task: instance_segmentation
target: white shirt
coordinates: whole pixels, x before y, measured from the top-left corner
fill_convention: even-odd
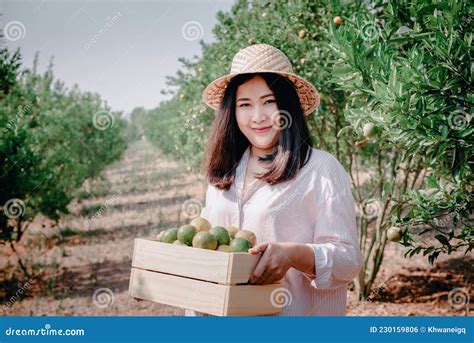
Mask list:
[[[305,243],[313,248],[315,259],[315,278],[311,279],[305,274],[293,268],[288,269],[282,286],[288,290],[286,304],[280,315],[286,316],[345,315],[347,286],[360,270],[362,258],[359,248],[354,204],[349,176],[340,163],[329,153],[312,148],[311,158],[293,179],[276,185],[270,185],[260,180],[253,182],[246,192],[244,198],[240,200],[250,151],[250,146],[242,157],[236,170],[236,178],[229,191],[223,191],[209,184],[206,196],[206,204],[200,215],[209,220],[212,226],[234,226],[252,231],[256,234],[258,243],[269,242],[294,242]],[[201,315],[197,312],[186,310],[186,315]]]

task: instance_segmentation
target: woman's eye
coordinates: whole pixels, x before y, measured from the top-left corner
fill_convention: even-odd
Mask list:
[[[244,104],[240,104],[239,107],[246,107],[251,105],[247,103],[242,103]]]
[[[264,104],[270,103],[274,103],[277,102],[273,99],[269,100],[267,100]]]

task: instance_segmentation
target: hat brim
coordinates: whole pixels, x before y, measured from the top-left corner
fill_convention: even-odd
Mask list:
[[[307,116],[316,110],[320,103],[320,94],[312,83],[301,77],[291,73],[282,72],[271,70],[260,70],[256,71],[252,71],[229,74],[218,78],[210,83],[205,89],[202,94],[202,100],[210,107],[216,110],[220,107],[226,88],[231,79],[238,75],[244,74],[263,73],[271,73],[280,75],[292,81],[295,86],[297,93],[299,97],[304,115]]]

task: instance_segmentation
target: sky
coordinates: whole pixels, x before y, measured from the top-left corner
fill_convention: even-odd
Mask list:
[[[136,107],[155,108],[161,101],[170,97],[160,93],[162,89],[166,89],[166,76],[175,74],[180,68],[179,57],[191,59],[195,56],[201,56],[200,38],[207,43],[214,41],[212,29],[217,22],[216,15],[219,10],[228,12],[233,4],[234,0],[167,0],[145,1],[119,0],[115,1],[55,0],[39,0],[35,1],[15,0],[0,0],[0,23],[6,46],[13,50],[19,47],[26,67],[32,67],[35,53],[39,51],[39,71],[44,71],[53,56],[53,70],[55,77],[65,82],[68,87],[77,84],[81,90],[97,92],[114,111],[123,111],[125,115]]]

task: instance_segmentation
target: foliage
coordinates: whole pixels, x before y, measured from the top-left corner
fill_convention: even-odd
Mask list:
[[[357,131],[367,122],[374,123],[382,132],[378,139],[402,153],[397,163],[400,169],[417,163],[423,170],[423,177],[419,180],[412,179],[412,184],[391,206],[391,221],[405,228],[403,244],[411,248],[406,251],[411,256],[422,251],[432,263],[441,251],[449,253],[462,248],[466,253],[474,247],[472,219],[468,218],[472,212],[472,190],[473,180],[472,157],[474,153],[473,140],[474,129],[471,123],[473,102],[472,53],[472,10],[465,1],[431,2],[418,0],[390,2],[375,8],[373,12],[351,17],[343,27],[332,31],[333,37],[332,45],[337,53],[338,61],[334,68],[334,79],[349,96],[346,117]],[[385,184],[385,198],[394,191],[394,184]],[[438,244],[423,240],[423,236],[434,237]]]
[[[36,72],[37,57],[33,69],[20,71],[20,56],[18,51],[12,55],[5,49],[0,52],[0,73],[4,87],[0,97],[0,212],[0,241],[19,240],[28,224],[37,214],[41,213],[53,219],[58,219],[61,213],[68,213],[67,207],[77,190],[87,178],[95,177],[110,163],[120,157],[127,145],[126,136],[126,122],[120,118],[120,113],[112,113],[97,94],[82,92],[75,86],[68,90],[60,80],[54,80],[51,64],[43,75]]]
[[[466,1],[445,3],[424,1],[367,3],[362,1],[349,2],[333,0],[313,1],[302,0],[289,2],[255,1],[237,1],[229,13],[217,13],[218,22],[213,31],[216,41],[210,44],[202,43],[202,57],[191,60],[181,59],[184,68],[168,80],[170,99],[151,111],[141,111],[134,119],[150,140],[164,151],[197,169],[201,161],[205,142],[213,119],[213,111],[203,105],[201,95],[206,85],[218,77],[228,73],[232,57],[240,49],[255,43],[268,43],[284,51],[292,62],[296,72],[316,85],[322,95],[320,109],[308,119],[316,147],[331,152],[344,164],[352,179],[357,207],[361,249],[365,262],[356,284],[360,297],[367,298],[381,265],[387,241],[387,230],[394,225],[407,228],[403,233],[402,244],[409,247],[408,254],[424,252],[432,262],[441,251],[450,253],[460,247],[472,247],[472,226],[467,217],[472,210],[472,198],[466,197],[472,189],[472,171],[468,162],[472,155],[472,127],[469,122],[472,99],[472,81],[470,64],[471,16]],[[424,243],[417,234],[428,234],[427,225],[437,232]],[[364,127],[373,123],[377,132],[372,135],[364,134]],[[442,245],[433,244],[433,238]]]

